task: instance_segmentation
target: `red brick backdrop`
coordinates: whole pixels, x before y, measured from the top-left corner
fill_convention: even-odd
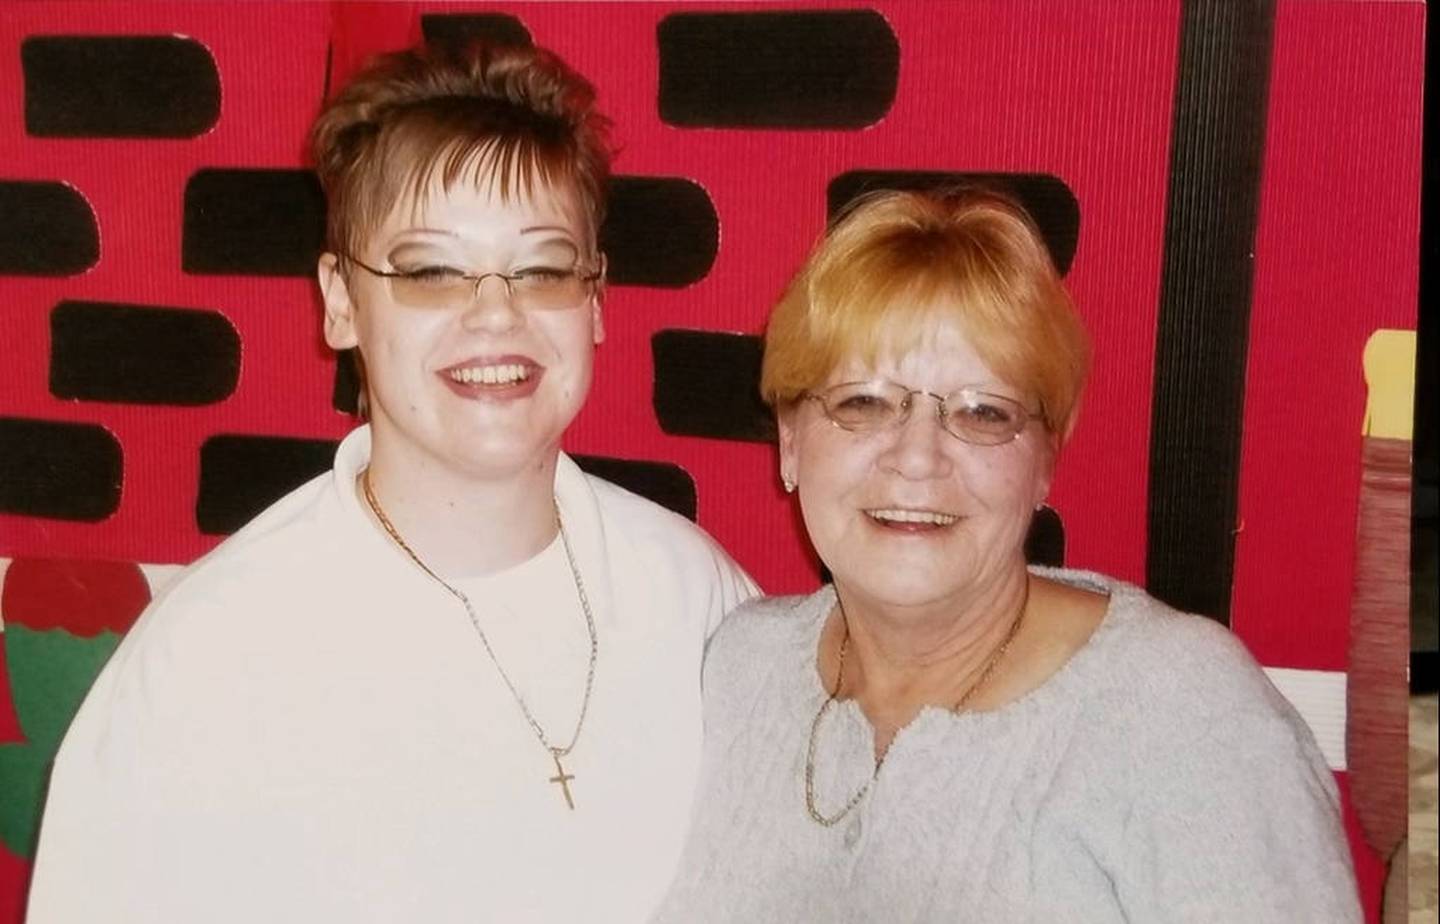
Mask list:
[[[353,425],[353,381],[322,345],[312,275],[324,208],[301,154],[305,131],[322,97],[371,53],[419,41],[481,34],[548,45],[596,82],[622,148],[605,240],[613,278],[594,391],[568,442],[588,467],[698,519],[772,592],[806,590],[817,568],[778,489],[769,424],[754,394],[759,332],[769,306],[834,209],[863,188],[933,185],[983,173],[1033,208],[1097,343],[1095,378],[1031,550],[1037,559],[1112,572],[1182,606],[1229,622],[1267,666],[1339,674],[1346,666],[1365,397],[1359,357],[1373,330],[1415,327],[1423,7],[1343,1],[911,3],[559,3],[26,3],[0,8],[0,551],[0,921],[19,919],[46,763],[89,679],[169,569],[203,553],[272,499],[326,466],[332,444]],[[1357,838],[1357,860],[1370,907],[1378,895],[1378,860]]]

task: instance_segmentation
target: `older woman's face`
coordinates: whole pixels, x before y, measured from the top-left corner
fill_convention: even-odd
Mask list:
[[[1023,544],[1033,510],[1047,495],[1054,456],[1054,444],[1039,422],[1031,422],[1016,440],[993,447],[965,444],[940,427],[933,398],[917,394],[908,421],[891,429],[868,433],[849,432],[831,424],[818,401],[805,400],[780,417],[781,474],[797,482],[804,520],[814,547],[842,587],[880,604],[914,606],[955,601],[986,589],[1024,566]],[[947,321],[922,347],[870,367],[853,360],[836,369],[824,385],[884,377],[910,388],[944,395],[971,384],[1034,406],[1034,399],[1011,384],[1000,381],[974,351],[958,324]]]
[[[555,453],[563,432],[582,406],[591,383],[594,346],[603,338],[598,294],[584,297],[565,310],[526,310],[509,297],[504,279],[487,277],[470,303],[449,308],[419,308],[397,302],[386,280],[357,267],[343,278],[321,266],[327,306],[326,340],[336,349],[358,346],[366,364],[374,438],[423,465],[439,463],[453,470],[486,477],[505,476]],[[536,195],[503,201],[490,183],[480,187],[459,183],[447,191],[436,184],[422,202],[403,201],[354,257],[376,269],[409,272],[443,267],[471,275],[576,266],[594,269],[588,230],[572,195],[537,188]]]

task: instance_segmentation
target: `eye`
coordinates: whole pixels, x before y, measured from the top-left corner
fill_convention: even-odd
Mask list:
[[[971,414],[978,419],[998,423],[1008,423],[1013,420],[1013,416],[1007,408],[996,404],[984,403],[977,405],[971,409]]]
[[[836,411],[855,413],[870,413],[885,412],[890,408],[890,404],[883,396],[870,394],[856,394],[841,397],[832,405]]]
[[[886,425],[899,412],[899,402],[882,389],[878,390],[865,385],[851,385],[834,388],[825,397],[826,411],[831,420],[845,428],[862,429]]]
[[[565,268],[545,266],[523,268],[516,271],[512,276],[516,283],[524,287],[532,289],[546,289],[562,287],[568,283],[576,275],[573,270]]]
[[[988,429],[1001,430],[1012,427],[1017,419],[1017,410],[1011,403],[1002,398],[980,394],[967,397],[951,411],[951,416],[963,423]]]
[[[447,288],[468,282],[464,273],[452,267],[441,265],[419,267],[403,271],[401,275],[407,282],[424,287]]]

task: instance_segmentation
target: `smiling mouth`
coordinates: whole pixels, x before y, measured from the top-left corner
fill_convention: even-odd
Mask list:
[[[452,368],[446,373],[452,381],[467,385],[482,385],[509,386],[527,381],[533,375],[530,366],[517,363],[502,364],[470,366]]]
[[[942,527],[952,525],[960,520],[960,516],[941,512],[928,510],[889,508],[864,510],[867,516],[883,525],[895,525],[908,527],[923,526],[933,526]]]

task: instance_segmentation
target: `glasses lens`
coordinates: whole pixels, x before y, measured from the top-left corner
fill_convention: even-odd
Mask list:
[[[1027,415],[1022,405],[1012,399],[969,389],[962,389],[946,398],[945,405],[947,413],[946,428],[960,439],[979,445],[995,445],[1012,440],[1023,428],[1027,420]]]
[[[887,427],[902,414],[906,393],[904,389],[887,383],[846,383],[829,388],[821,397],[829,418],[843,428],[853,430],[869,430]]]
[[[390,277],[392,298],[398,303],[409,307],[442,309],[467,304],[474,290],[474,282],[460,271],[446,266],[421,269],[404,275]]]
[[[576,270],[553,268],[531,268],[519,271],[511,277],[514,298],[524,309],[545,311],[571,309],[580,305],[586,297],[589,284]]]

